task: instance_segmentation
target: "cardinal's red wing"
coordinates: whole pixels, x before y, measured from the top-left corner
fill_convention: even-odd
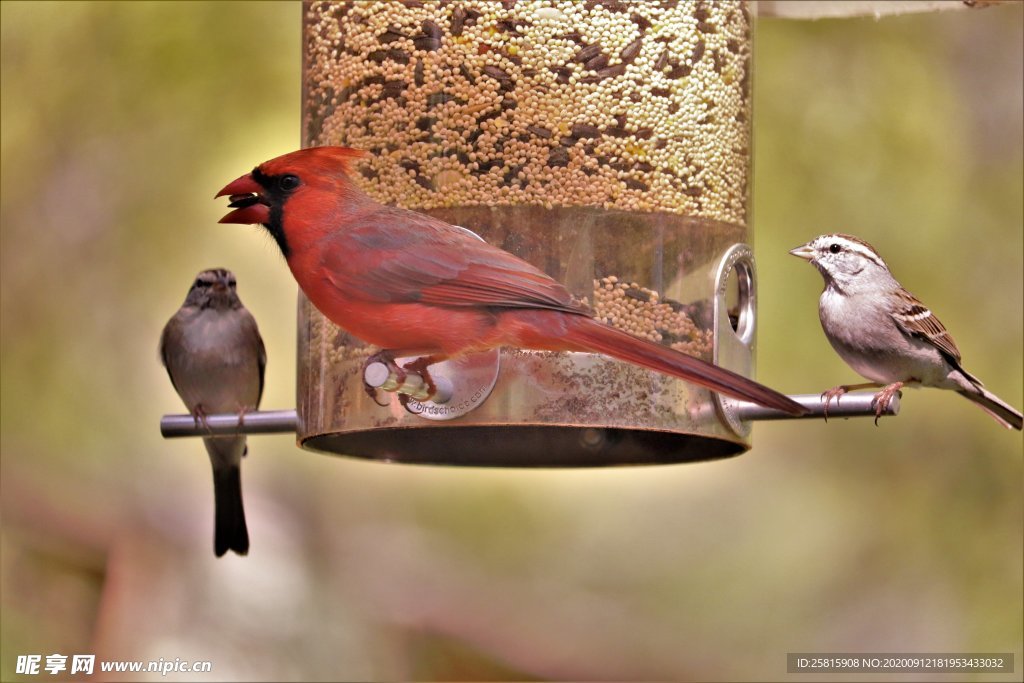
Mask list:
[[[423,215],[391,207],[383,207],[378,211],[362,216],[328,239],[336,242],[331,248],[324,249],[321,263],[331,283],[350,297],[362,300],[393,303],[414,302],[450,306],[485,306],[552,309],[578,313],[582,312],[565,287],[526,261],[478,239],[463,229]]]

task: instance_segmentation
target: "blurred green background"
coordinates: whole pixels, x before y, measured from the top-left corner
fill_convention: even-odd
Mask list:
[[[257,162],[299,147],[300,6],[295,3],[1,3],[2,30],[2,427],[1,679],[14,681],[17,655],[96,653],[100,659],[210,660],[212,675],[179,675],[182,680],[610,679],[786,680],[786,651],[1015,652],[1017,681],[1022,662],[1022,441],[955,394],[910,391],[897,419],[757,425],[752,452],[727,462],[589,471],[480,471],[378,464],[304,453],[287,436],[253,437],[243,476],[252,545],[250,557],[213,558],[209,464],[199,441],[160,439],[157,419],[182,407],[155,355],[159,333],[199,269],[226,265],[238,275],[240,295],[261,324],[269,355],[265,409],[294,406],[294,283],[274,244],[256,228],[214,225],[224,210],[213,192]],[[759,379],[789,392],[818,391],[856,378],[824,341],[815,312],[821,276],[785,251],[824,231],[851,231],[875,244],[903,282],[937,312],[958,340],[968,368],[1014,406],[1022,401],[1022,334],[1024,6],[1015,4],[982,10],[892,18],[804,22],[761,20],[756,30],[755,219],[760,286]]]

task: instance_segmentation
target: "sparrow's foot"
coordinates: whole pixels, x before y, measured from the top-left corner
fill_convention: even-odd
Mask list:
[[[848,393],[849,389],[847,385],[841,385],[825,391],[820,395],[824,403],[824,408],[823,413],[826,423],[828,419],[828,410],[830,403],[833,399],[836,400],[837,406],[839,405],[839,400],[842,395]]]
[[[204,429],[209,432],[211,431],[207,422],[205,410],[201,404],[198,404],[192,408],[191,414],[196,427]]]
[[[876,394],[874,399],[875,409],[875,425],[877,426],[878,420],[887,410],[894,396],[901,396],[901,389],[905,383],[903,382],[895,382],[884,387],[881,391]]]
[[[238,428],[240,432],[244,429],[245,421],[245,416],[250,409],[250,408],[243,406],[239,408],[238,415]],[[247,444],[243,452],[243,457],[248,454],[248,449]]]
[[[853,385],[841,385],[833,388],[822,393],[821,397],[824,402],[824,406],[823,415],[827,423],[828,417],[828,409],[831,401],[835,399],[838,407],[840,397],[851,391],[866,388],[876,388],[882,385],[875,383],[864,383]]]

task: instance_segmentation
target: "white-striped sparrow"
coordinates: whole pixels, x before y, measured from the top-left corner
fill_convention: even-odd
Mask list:
[[[903,386],[918,385],[953,390],[977,404],[1005,427],[1022,430],[1022,414],[983,387],[982,382],[962,368],[960,351],[944,326],[920,301],[900,285],[875,249],[865,241],[851,235],[831,234],[821,236],[789,252],[816,265],[824,278],[825,287],[819,301],[819,316],[826,336],[837,353],[858,373],[872,382],[867,384],[839,386],[822,394],[827,409],[830,401],[855,388],[884,387],[876,396],[876,420]]]
[[[235,276],[229,270],[219,268],[201,271],[193,283],[184,303],[164,327],[160,342],[160,355],[177,392],[199,425],[203,423],[206,414],[244,412],[258,408],[262,393],[266,358],[264,345],[255,321],[237,296]],[[215,526],[214,549],[218,557],[230,550],[242,555],[248,553],[249,541],[241,493],[240,463],[247,450],[245,436],[203,438],[213,469],[215,501]]]

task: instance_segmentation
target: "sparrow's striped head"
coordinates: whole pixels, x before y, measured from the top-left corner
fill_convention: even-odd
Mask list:
[[[202,308],[215,308],[220,309],[237,308],[242,305],[236,293],[236,278],[232,272],[223,268],[213,268],[199,272],[192,284],[185,301],[186,305]]]
[[[864,288],[881,281],[890,282],[892,277],[886,264],[872,245],[857,237],[846,234],[837,233],[818,236],[806,244],[791,250],[790,254],[807,260],[817,267],[824,277],[827,284],[834,284],[841,289]]]

